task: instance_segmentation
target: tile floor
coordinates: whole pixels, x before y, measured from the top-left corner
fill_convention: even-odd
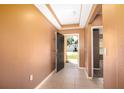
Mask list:
[[[65,68],[60,71],[56,73],[55,73],[39,88],[44,89],[102,89],[103,87],[103,86],[102,82],[97,79],[90,80],[86,78],[86,77],[85,73],[83,69],[79,69],[77,65],[72,63],[66,63]]]

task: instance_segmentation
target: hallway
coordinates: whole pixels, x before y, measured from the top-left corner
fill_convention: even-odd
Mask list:
[[[98,88],[96,89],[101,88],[99,89],[103,88],[102,85],[104,84],[100,83],[100,81],[95,79],[93,80],[89,80],[86,78],[85,71],[82,69],[78,69],[78,65],[76,65],[72,63],[66,63],[65,67],[63,68],[65,69],[63,69],[57,73],[54,73],[43,85],[39,88],[44,89],[89,89],[87,88],[91,89],[95,89]]]
[[[44,4],[1,4],[0,7],[0,55],[0,89],[63,89],[124,89],[124,34],[124,5],[106,4]],[[55,73],[55,69],[60,72]],[[69,35],[75,35],[72,37]],[[70,38],[66,38],[67,35]]]

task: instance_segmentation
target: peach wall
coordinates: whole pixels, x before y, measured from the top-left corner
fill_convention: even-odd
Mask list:
[[[55,61],[54,58],[55,57],[54,52],[54,31],[57,31],[39,11],[34,5],[0,5],[0,88],[35,88],[54,68]],[[29,75],[33,74],[33,81],[29,81]]]
[[[114,5],[109,5],[105,4],[104,6],[103,4],[103,18],[104,34],[103,32],[104,36],[104,47],[106,48],[107,52],[106,56],[104,56],[104,87],[107,88],[124,88],[124,41],[123,43],[124,39],[124,5],[116,5],[112,4]]]
[[[92,55],[91,48],[91,27],[96,26],[102,26],[102,15],[98,16],[97,17],[91,24],[87,24],[85,28],[85,40],[84,38],[85,42],[85,63],[87,72],[89,77],[91,77],[92,73],[92,69],[91,58],[91,53]]]
[[[85,40],[84,38],[85,42],[85,45],[84,43],[85,47],[85,64],[86,70],[88,74],[88,76],[91,76],[91,30],[90,32],[91,28],[91,25],[89,23],[85,28]]]

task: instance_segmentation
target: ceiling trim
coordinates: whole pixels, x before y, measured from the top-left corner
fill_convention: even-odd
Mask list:
[[[62,25],[62,28],[70,28],[75,27],[79,27],[79,24],[69,24],[67,25]]]
[[[60,25],[62,25],[55,13],[52,8],[50,4],[46,4],[47,7],[54,17]]]
[[[102,5],[100,4],[97,4],[93,5],[93,7],[91,11],[90,15],[87,21],[87,25],[89,22],[89,24],[93,22],[97,16],[102,15]]]
[[[60,30],[61,26],[55,18],[51,12],[46,5],[42,4],[35,4],[36,8],[50,21],[58,30],[59,28]]]
[[[59,20],[53,10],[51,6],[52,5],[46,4],[47,5],[41,4],[35,4],[36,8],[38,8],[43,15],[55,26],[58,30],[63,30],[76,29],[80,29],[84,28],[88,20],[91,13],[92,7],[93,9],[93,4],[87,4],[81,5],[80,14],[80,18],[79,19],[80,23],[78,25],[80,26],[72,26],[68,27],[70,26],[64,27],[64,25],[61,25],[60,21]],[[73,24],[67,24],[70,25],[75,25]]]
[[[93,6],[93,4],[84,4],[82,7],[81,13],[80,26],[81,27],[85,27],[86,24],[88,19]]]
[[[68,28],[63,28],[59,29],[60,31],[69,30],[74,30],[83,29],[83,27],[72,27]]]
[[[82,7],[82,3],[81,5],[80,12],[79,23],[80,24],[81,19]],[[80,25],[79,24],[79,26],[80,26]]]

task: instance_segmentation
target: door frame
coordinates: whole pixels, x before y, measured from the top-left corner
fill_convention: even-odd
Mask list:
[[[57,32],[55,32],[55,72],[57,72]]]
[[[91,69],[92,71],[91,76],[93,79],[93,67],[94,69],[93,64],[94,66],[93,57],[93,29],[103,29],[103,26],[91,26]],[[89,67],[88,66],[88,68],[89,68]]]
[[[66,36],[77,35],[78,37],[78,58],[79,56],[78,60],[79,60],[78,64],[78,68],[80,68],[80,61],[81,63],[80,56],[81,56],[80,53],[80,34],[78,33],[75,33],[71,34],[64,34],[64,36]],[[65,52],[64,50],[64,54],[67,54]],[[65,47],[64,46],[64,48],[65,48]],[[67,52],[67,51],[66,50],[66,52]]]

